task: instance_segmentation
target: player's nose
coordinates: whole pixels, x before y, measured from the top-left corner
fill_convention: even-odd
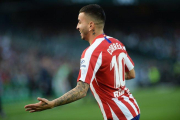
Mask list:
[[[79,27],[77,23],[76,29],[79,30]]]

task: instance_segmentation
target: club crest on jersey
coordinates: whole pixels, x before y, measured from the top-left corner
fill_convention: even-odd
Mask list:
[[[112,54],[115,50],[120,49],[125,50],[125,47],[124,46],[120,46],[122,45],[118,43],[113,43],[109,45],[108,50],[107,48],[108,53],[112,55]]]
[[[81,60],[81,63],[79,64],[83,64],[85,61],[86,60]]]
[[[82,58],[80,61],[80,68],[86,68],[86,64],[88,63],[85,62],[88,62],[84,59],[86,58]]]

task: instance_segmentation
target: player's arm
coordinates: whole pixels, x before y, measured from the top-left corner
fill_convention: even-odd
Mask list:
[[[85,97],[89,88],[89,84],[88,84],[84,82],[80,81],[76,84],[78,85],[73,89],[66,93],[60,97],[51,101],[46,100],[48,99],[42,98],[36,98],[41,102],[34,104],[30,104],[25,106],[26,111],[33,112],[41,111],[62,105],[67,104],[82,98]]]
[[[68,92],[62,96],[52,101],[53,103],[53,107],[54,107],[70,103],[77,100],[82,98],[85,97],[89,88],[89,84],[85,83],[86,82],[79,81],[78,83],[77,81],[77,86],[73,89]]]
[[[125,79],[128,80],[135,78],[135,72],[134,68],[128,72],[125,73]]]
[[[126,72],[125,73],[125,79],[128,80],[135,78],[135,72],[134,67],[134,63],[128,54],[127,54],[125,58],[125,66],[126,64],[125,69]]]

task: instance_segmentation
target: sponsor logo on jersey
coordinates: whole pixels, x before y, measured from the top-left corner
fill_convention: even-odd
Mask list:
[[[82,58],[80,62],[80,68],[86,68],[86,63],[87,65],[85,58]]]

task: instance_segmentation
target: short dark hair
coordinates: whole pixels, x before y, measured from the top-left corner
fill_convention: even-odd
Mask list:
[[[101,8],[102,7],[96,4],[90,4],[88,5],[87,5],[81,8],[79,12],[80,13],[84,12],[86,14],[92,17],[98,21],[99,22],[105,24],[106,16],[104,10]]]

